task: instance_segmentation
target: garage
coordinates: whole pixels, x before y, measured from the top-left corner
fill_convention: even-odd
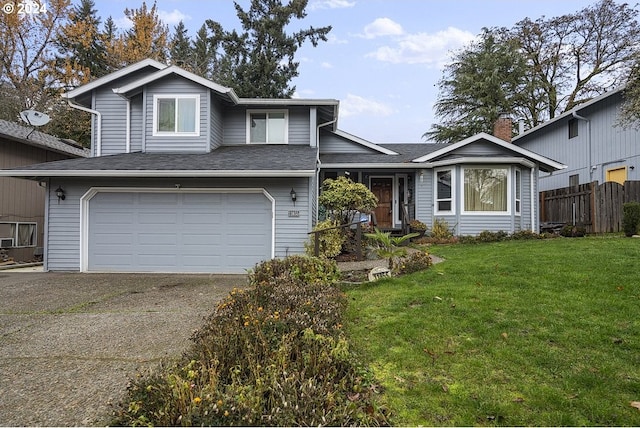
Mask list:
[[[273,257],[273,199],[261,189],[200,190],[154,191],[147,190],[133,191],[127,189],[122,191],[107,190],[95,191],[85,199],[86,215],[86,270],[94,272],[142,272],[243,273],[258,262]]]

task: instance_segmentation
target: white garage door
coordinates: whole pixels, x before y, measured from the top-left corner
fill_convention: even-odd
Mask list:
[[[99,192],[89,201],[88,238],[88,271],[144,272],[194,272],[243,273],[260,261],[271,258],[272,236],[272,202],[262,193],[189,193]]]

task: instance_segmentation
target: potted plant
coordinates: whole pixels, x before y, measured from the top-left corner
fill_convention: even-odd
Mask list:
[[[426,224],[416,219],[412,219],[414,220],[410,220],[409,224],[410,232],[419,234],[419,236],[424,236],[425,232],[426,232],[427,228]]]

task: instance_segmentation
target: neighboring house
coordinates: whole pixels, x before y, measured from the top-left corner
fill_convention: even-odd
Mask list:
[[[618,124],[620,108],[623,102],[623,88],[619,88],[579,105],[557,117],[523,133],[513,138],[513,144],[557,160],[567,165],[567,169],[557,172],[540,174],[539,183],[539,191],[549,190],[597,181],[601,183],[613,181],[623,184],[625,180],[640,180],[640,130],[636,127],[624,127]]]
[[[10,257],[17,261],[27,261],[39,256],[44,245],[44,223],[45,190],[39,182],[6,177],[0,177],[0,247],[6,249]],[[7,169],[45,162],[88,156],[88,151],[71,141],[59,139],[55,137],[15,123],[0,120],[0,169]]]
[[[141,272],[243,272],[261,260],[301,253],[320,210],[317,203],[322,179],[346,174],[369,187],[380,198],[375,217],[380,228],[395,229],[414,216],[431,226],[435,218],[444,218],[458,234],[476,234],[484,230],[537,230],[537,170],[556,171],[563,165],[490,135],[481,134],[452,145],[413,144],[379,145],[337,130],[338,100],[313,99],[258,99],[237,97],[234,91],[181,69],[147,59],[66,93],[69,103],[93,114],[92,157],[37,165],[9,171],[0,171],[0,175],[27,177],[48,182],[45,263],[46,270]]]

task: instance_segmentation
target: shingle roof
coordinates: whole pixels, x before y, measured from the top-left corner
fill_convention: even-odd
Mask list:
[[[440,144],[424,143],[404,143],[402,144],[377,144],[380,146],[398,153],[397,155],[390,155],[379,153],[353,153],[323,154],[320,157],[322,164],[408,164],[414,159],[440,149],[444,146]],[[419,165],[413,164],[414,167],[419,168]]]
[[[0,137],[6,138],[26,144],[43,148],[60,153],[80,157],[89,157],[90,150],[75,146],[70,144],[54,136],[33,129],[33,128],[20,125],[16,123],[4,120],[0,120]]]
[[[128,176],[144,176],[150,172],[165,173],[172,176],[181,175],[187,176],[200,173],[214,175],[226,172],[233,172],[240,176],[245,172],[264,172],[264,176],[270,173],[285,172],[292,175],[301,172],[306,175],[315,170],[316,149],[309,146],[295,145],[243,145],[239,146],[223,146],[209,153],[199,154],[149,153],[130,153],[80,159],[70,159],[26,166],[12,169],[33,173],[33,177],[41,173],[59,176],[89,176],[94,172],[96,176],[113,174],[114,176],[126,172]]]

